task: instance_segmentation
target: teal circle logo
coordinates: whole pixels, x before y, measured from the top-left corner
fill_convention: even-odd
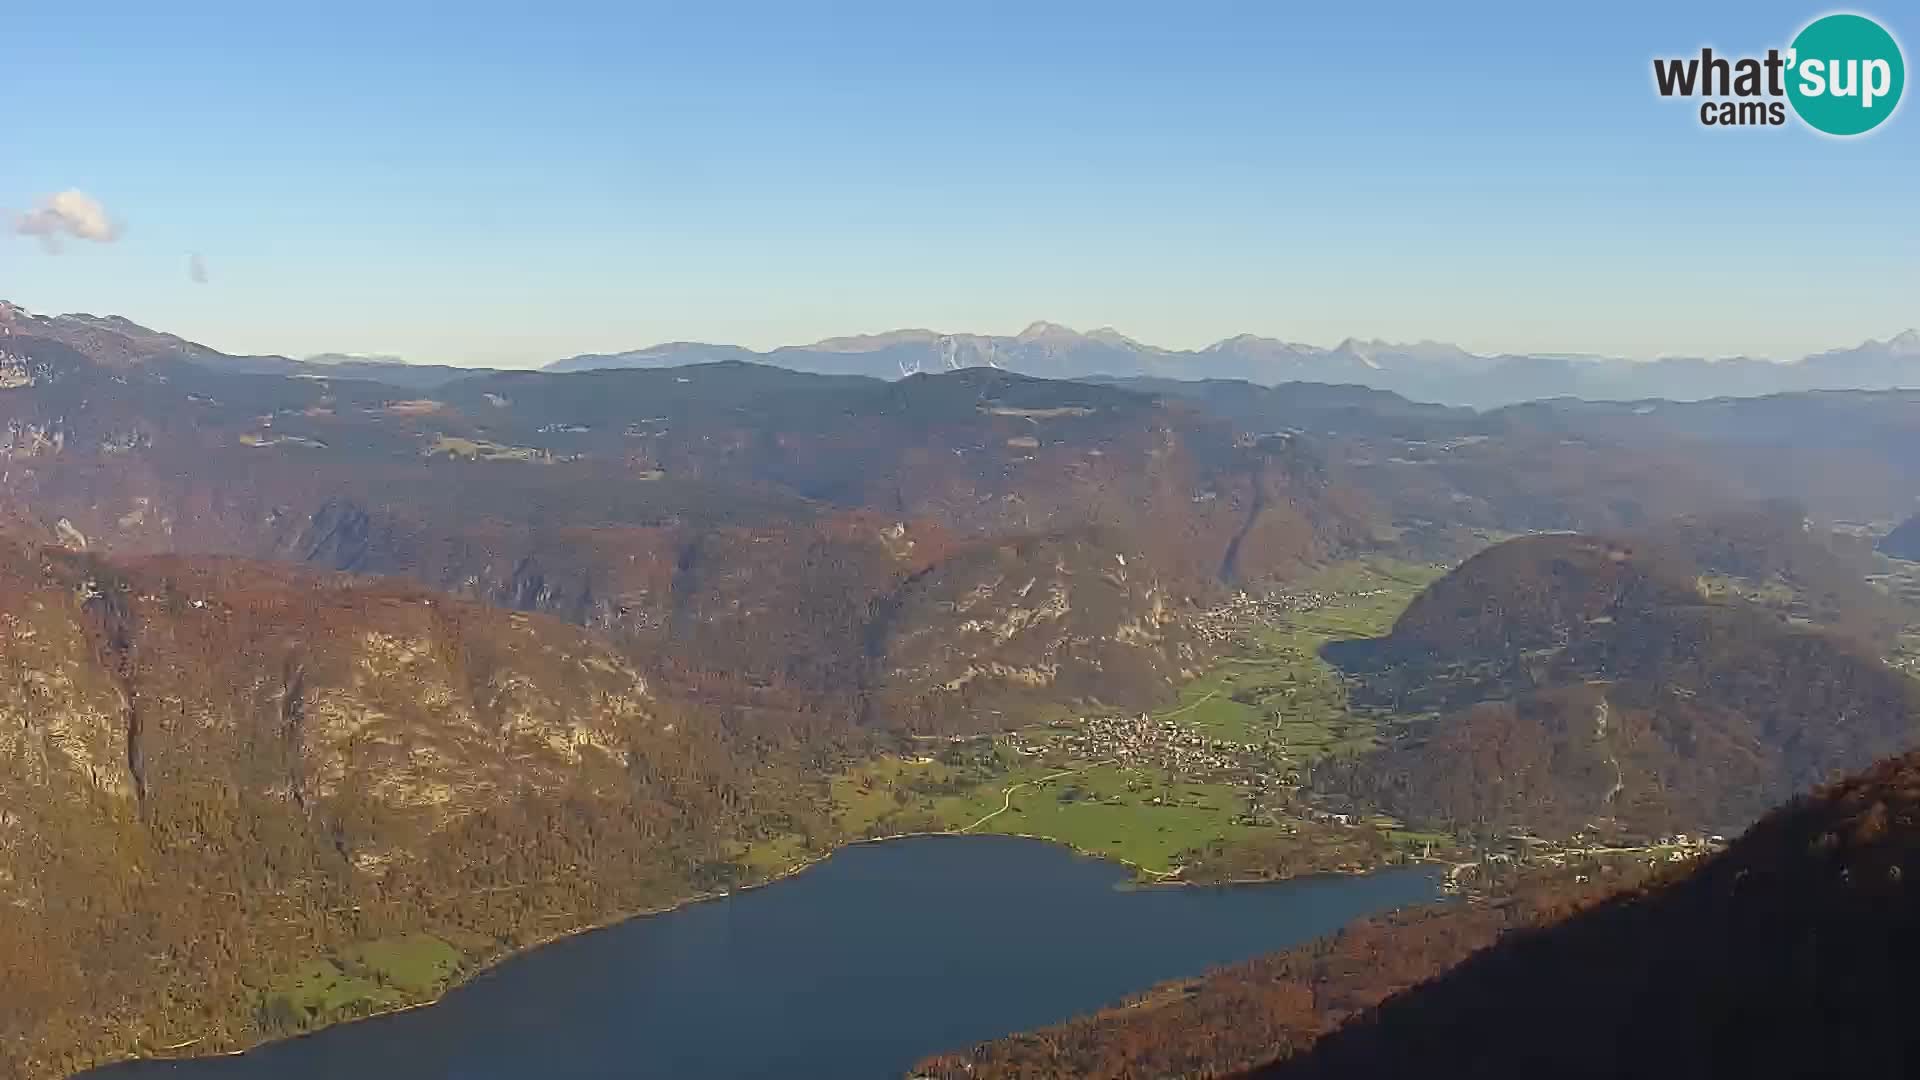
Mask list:
[[[1794,38],[1788,53],[1787,95],[1798,116],[1812,128],[1834,136],[1854,136],[1870,131],[1891,116],[1899,102],[1904,85],[1904,58],[1894,37],[1874,20],[1855,14],[1831,14],[1813,21]]]

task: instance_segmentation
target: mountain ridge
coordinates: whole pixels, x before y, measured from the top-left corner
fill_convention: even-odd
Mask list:
[[[549,363],[543,370],[561,372],[685,362],[693,356],[740,359],[830,374],[860,374],[887,378],[964,366],[989,366],[1056,378],[1175,378],[1183,380],[1241,378],[1263,385],[1297,381],[1349,383],[1394,391],[1418,400],[1485,408],[1550,397],[1693,400],[1815,389],[1895,389],[1920,386],[1920,331],[1911,330],[1782,362],[1743,356],[1717,358],[1668,356],[1645,361],[1575,353],[1476,354],[1451,343],[1423,340],[1405,344],[1350,336],[1330,348],[1243,333],[1191,350],[1144,344],[1107,326],[1086,333],[1041,320],[1012,335],[947,333],[917,328],[841,337],[759,351],[732,345],[680,341],[623,352],[579,355]]]
[[[1566,352],[1474,353],[1451,343],[1426,339],[1404,343],[1350,336],[1329,347],[1242,332],[1192,350],[1146,344],[1107,326],[1084,332],[1040,319],[1012,336],[909,328],[842,336],[760,350],[732,344],[679,340],[614,352],[577,354],[536,369],[557,374],[620,368],[657,368],[718,361],[760,363],[811,373],[895,379],[928,372],[983,366],[1054,379],[1242,379],[1263,387],[1298,382],[1357,385],[1399,393],[1415,401],[1485,409],[1555,398],[1616,401],[1658,399],[1682,402],[1816,390],[1888,390],[1920,387],[1920,330],[1913,329],[1788,360],[1670,356],[1641,360]],[[75,344],[104,331],[136,343],[124,363],[168,356],[235,373],[304,374],[367,378],[420,388],[501,369],[410,362],[399,356],[322,353],[304,360],[280,355],[236,356],[114,316],[39,315],[0,300],[0,329],[12,324]]]

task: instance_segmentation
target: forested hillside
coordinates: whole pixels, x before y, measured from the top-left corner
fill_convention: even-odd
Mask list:
[[[930,1058],[918,1064],[913,1075],[941,1080],[1035,1080],[1068,1076],[1096,1080],[1159,1080],[1166,1077],[1220,1077],[1308,1049],[1316,1040],[1396,994],[1436,976],[1511,932],[1550,923],[1639,880],[1648,870],[1636,863],[1568,869],[1535,869],[1484,882],[1499,895],[1490,902],[1442,902],[1360,920],[1333,935],[1287,951],[1260,956],[1191,979],[1159,986],[1094,1014]]]
[[[1387,638],[1330,645],[1328,656],[1356,676],[1356,701],[1409,719],[1387,748],[1321,773],[1324,784],[1406,817],[1485,835],[1519,828],[1558,838],[1586,831],[1654,836],[1675,832],[1735,831],[1789,795],[1920,740],[1920,686],[1854,637],[1802,622],[1735,594],[1710,592],[1699,578],[1703,566],[1725,562],[1717,543],[1688,560],[1669,534],[1650,541],[1553,534],[1510,541],[1476,556],[1414,601]],[[1852,624],[1859,614],[1843,607],[1835,617]]]
[[[164,558],[123,564],[53,549],[0,545],[0,901],[12,914],[0,926],[0,1074],[51,1075],[117,1052],[184,1046],[211,1052],[430,992],[458,970],[553,932],[684,897],[750,814],[749,764],[710,720],[663,700],[619,653],[550,618],[496,611],[399,583],[360,584],[271,565]],[[405,941],[445,959],[440,969],[396,975],[373,963],[351,979],[324,958],[340,949]]]
[[[428,997],[505,951],[582,926],[785,871],[849,838],[893,829],[1052,820],[1054,835],[1172,876],[1263,876],[1375,862],[1527,830],[1560,839],[1737,829],[1786,794],[1913,741],[1917,685],[1884,659],[1918,624],[1865,545],[1830,542],[1823,515],[1912,505],[1901,394],[1804,396],[1688,411],[1561,402],[1474,414],[1350,387],[1046,381],[985,367],[892,380],[802,374],[742,361],[574,374],[414,372],[231,356],[114,318],[20,316],[9,307],[0,376],[0,721],[0,895],[27,916],[0,927],[0,997],[25,1003],[0,1018],[9,1068],[42,1076],[112,1053],[207,1053]],[[1047,777],[1065,769],[1102,797],[1045,806]],[[1186,826],[1142,837],[1124,827],[1172,798]],[[1327,1013],[1279,1005],[1271,1032],[1317,1030]],[[992,735],[936,758],[923,742]],[[1819,417],[1822,434],[1792,436],[1799,415]],[[1405,608],[1406,597],[1489,543]]]
[[[1920,755],[1895,757],[1772,813],[1728,849],[1684,876],[1634,889],[1543,929],[1517,932],[1315,1044],[1311,1052],[1253,1075],[1268,1077],[1472,1076],[1476,1077],[1619,1076],[1647,1073],[1768,1077],[1908,1075],[1920,1057],[1903,990],[1919,957],[1915,945],[1920,911],[1911,893],[1920,865]]]
[[[1154,989],[1092,1016],[929,1059],[914,1074],[947,1080],[1009,1080],[1071,1075],[1097,1080],[1145,1080],[1162,1077],[1479,1077],[1725,1075],[1770,1077],[1907,1075],[1916,1051],[1900,988],[1914,963],[1912,883],[1920,865],[1920,754],[1906,753],[1800,798],[1766,816],[1721,853],[1683,866],[1601,855],[1527,868],[1494,868],[1475,896],[1364,920],[1327,939]]]
[[[7,442],[0,515],[25,535],[90,551],[230,553],[361,573],[403,576],[498,606],[548,613],[602,633],[662,680],[752,717],[775,737],[863,720],[902,726],[965,709],[954,693],[1033,695],[1036,669],[1079,684],[1121,667],[1144,675],[1104,691],[1113,700],[1142,706],[1167,693],[1178,664],[1173,651],[1123,629],[1160,622],[1155,612],[1238,586],[1277,582],[1372,541],[1370,509],[1328,478],[1318,451],[1304,439],[1254,439],[1195,409],[1112,388],[1037,380],[984,369],[884,383],[729,362],[667,371],[478,375],[439,386],[433,395],[331,375],[237,374],[163,337],[96,323],[52,333],[36,322],[9,340],[40,374],[0,395]],[[1079,637],[1135,642],[1137,654],[1121,666],[1039,636],[1001,643],[988,664],[887,655],[934,628],[902,621],[933,610],[915,598],[986,565],[1000,565],[1010,583],[983,596],[975,618],[1048,621],[1021,587],[1053,566],[1020,566],[1021,552],[1092,549],[1129,563],[1083,569],[1064,600]],[[1098,573],[1127,578],[1118,603],[1103,599]],[[889,710],[870,709],[870,694],[885,694]]]

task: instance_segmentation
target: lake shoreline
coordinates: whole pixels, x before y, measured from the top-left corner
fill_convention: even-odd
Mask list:
[[[785,867],[763,879],[725,889],[695,893],[672,902],[613,916],[546,936],[481,960],[430,998],[338,1020],[296,1034],[261,1040],[241,1048],[194,1054],[175,1054],[167,1051],[193,1045],[197,1040],[147,1054],[134,1053],[98,1062],[73,1075],[80,1076],[95,1070],[128,1064],[215,1060],[240,1056],[271,1046],[293,1043],[351,1025],[391,1017],[438,1005],[450,994],[504,964],[573,938],[602,931],[787,882],[850,848],[930,838],[1002,838],[1047,844],[1086,859],[1125,867],[1135,874],[1135,880],[1124,884],[1131,889],[1226,888],[1284,884],[1320,877],[1357,877],[1410,864],[1387,863],[1360,869],[1327,869],[1277,878],[1244,878],[1202,882],[1177,878],[1178,871],[1162,874],[1122,858],[1087,850],[1053,837],[1025,834],[948,829],[918,831],[846,839],[821,852]]]

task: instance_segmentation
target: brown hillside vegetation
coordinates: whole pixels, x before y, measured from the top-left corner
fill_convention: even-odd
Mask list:
[[[1749,601],[1774,610],[1791,621],[1821,625],[1853,638],[1869,648],[1883,647],[1915,614],[1865,581],[1879,562],[1865,544],[1816,528],[1799,501],[1775,499],[1733,507],[1716,513],[1689,514],[1646,531],[1649,541],[1709,577],[1709,590],[1731,586]]]
[[[1322,769],[1316,781],[1414,820],[1485,834],[1518,828],[1556,837],[1594,828],[1651,836],[1676,831],[1736,831],[1785,797],[1913,744],[1920,735],[1920,686],[1848,636],[1793,623],[1736,597],[1709,598],[1696,587],[1693,568],[1656,544],[1559,534],[1511,540],[1476,557],[1416,599],[1385,640],[1341,643],[1327,653],[1357,676],[1356,702],[1414,716],[1382,752]]]
[[[257,564],[163,559],[125,565],[11,544],[0,547],[0,908],[0,1075],[48,1076],[120,1053],[186,1044],[203,1053],[299,1030],[322,1018],[277,993],[302,966],[350,944],[420,930],[441,935],[470,963],[564,929],[684,897],[746,815],[746,772],[720,733],[656,695],[620,654],[551,619],[493,610],[407,585],[355,583]]]
[[[1598,624],[1638,616],[1667,607],[1701,602],[1690,566],[1645,551],[1633,541],[1567,534],[1525,537],[1491,547],[1423,591],[1400,617],[1384,647],[1399,656],[1473,659],[1507,657],[1524,651],[1556,647]]]
[[[1363,920],[1326,939],[1155,989],[1101,1013],[927,1060],[914,1073],[946,1080],[1035,1080],[1060,1076],[1144,1080],[1172,1077],[1344,1077],[1743,1076],[1782,1077],[1910,1075],[1918,1053],[1901,988],[1920,955],[1913,936],[1920,911],[1911,891],[1920,869],[1920,752],[1893,758],[1771,813],[1718,856],[1656,872],[1626,861],[1506,870],[1507,878],[1483,881],[1492,898],[1427,906]]]
[[[1198,403],[1250,431],[1304,430],[1325,446],[1333,483],[1369,497],[1407,545],[1436,555],[1472,553],[1479,531],[1639,532],[1679,516],[1741,511],[1742,504],[1780,498],[1795,500],[1823,519],[1873,520],[1920,497],[1920,473],[1911,466],[1920,454],[1920,395],[1913,391],[1794,394],[1685,403],[1595,403],[1562,398],[1482,412],[1418,404],[1381,390],[1302,383],[1269,387],[1227,380],[1133,379],[1119,385]]]
[[[918,653],[895,662],[886,648],[935,628],[904,621],[936,610],[916,598],[1002,552],[1093,542],[1124,558],[1133,602],[1073,604],[1075,637],[1114,639],[1159,618],[1152,610],[1239,585],[1283,580],[1369,540],[1369,508],[1331,481],[1308,440],[1248,438],[1195,408],[1109,387],[1045,381],[985,368],[898,381],[825,377],[742,363],[576,374],[475,374],[422,393],[319,371],[295,376],[222,372],[184,361],[199,355],[164,337],[103,321],[26,327],[10,343],[43,374],[0,395],[0,521],[41,540],[108,554],[204,553],[295,561],[326,569],[400,576],[502,607],[547,613],[598,631],[675,689],[751,711],[772,739],[845,726],[855,717],[906,726],[967,710],[960,696],[1050,697],[1055,683],[1034,684],[1029,669],[1051,665],[1063,686],[1087,684],[1120,669],[1143,674],[1106,687],[1110,701],[1144,707],[1165,694],[1175,667],[1145,640],[1127,665],[1108,664],[1090,651],[1011,642],[1012,656],[928,666]],[[1018,585],[1053,572],[1051,563],[1007,570],[1014,587],[992,590],[974,616],[991,622],[1037,618]]]
[[[1906,987],[1920,958],[1920,905],[1913,892],[1920,875],[1920,754],[1894,758],[1772,813],[1729,848],[1682,878],[1634,890],[1544,929],[1512,934],[1444,975],[1387,1001],[1375,1012],[1317,1043],[1310,1053],[1253,1075],[1272,1077],[1472,1076],[1481,1077],[1704,1075],[1779,1077],[1912,1075],[1920,1054]]]
[[[1794,496],[1821,513],[1875,521],[1918,496],[1911,394],[1809,395],[1662,409],[1561,402],[1476,414],[1340,387],[1129,388],[970,369],[884,381],[729,362],[576,374],[438,371],[230,356],[111,317],[13,317],[0,372],[0,534],[0,618],[0,960],[0,1074],[49,1075],[122,1053],[210,1053],[423,998],[506,951],[596,922],[764,876],[841,840],[832,777],[900,735],[980,732],[1078,711],[1158,708],[1227,649],[1272,644],[1266,624],[1209,636],[1196,611],[1307,614],[1324,599],[1291,594],[1304,573],[1351,554],[1460,554],[1515,531],[1579,528],[1607,535],[1535,536],[1494,547],[1422,594],[1387,638],[1328,649],[1345,681],[1311,663],[1305,632],[1283,634],[1289,690],[1306,662],[1318,703],[1357,733],[1329,756],[1271,772],[1290,809],[1382,811],[1457,833],[1735,831],[1788,794],[1914,741],[1915,685],[1880,662],[1881,638],[1900,621],[1842,552],[1812,538],[1799,502],[1740,507],[1748,497]],[[1404,916],[1422,943],[1403,946],[1391,919],[1182,1005],[1108,1017],[1060,1036],[1031,1061],[1199,1063],[1206,1018],[1247,1011],[1234,1065],[1307,1037],[1563,902],[1550,890],[1503,908],[1457,907]],[[1213,848],[1195,874],[1247,857],[1249,874],[1303,865],[1277,845]],[[1149,1053],[1133,1015],[1189,1025]],[[437,955],[405,980],[368,956]],[[1100,1048],[1104,1024],[1135,1043],[1119,1058]],[[1391,844],[1369,824],[1352,850]]]

